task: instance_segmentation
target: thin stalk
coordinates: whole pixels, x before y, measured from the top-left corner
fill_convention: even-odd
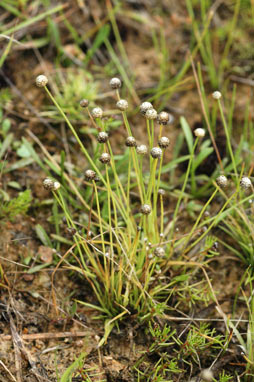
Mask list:
[[[176,207],[174,213],[172,222],[172,226],[169,238],[169,240],[171,240],[174,234],[174,232],[175,224],[179,209],[181,201],[182,201],[184,193],[186,187],[190,172],[194,156],[194,153],[199,140],[197,137],[193,146],[190,158],[188,165],[185,178],[184,183],[181,190],[181,193],[177,201]]]
[[[192,236],[196,229],[203,215],[203,214],[213,199],[217,193],[219,189],[217,185],[216,188],[212,195],[211,196],[205,204],[202,209],[198,217],[189,234],[184,241],[184,242],[188,243],[188,242],[192,237]]]
[[[231,158],[234,170],[234,172],[237,180],[238,175],[236,165],[234,156],[231,144],[229,133],[226,121],[223,110],[222,105],[220,101],[220,99],[218,99],[218,104],[222,120],[224,129],[226,136],[226,137],[228,148]]]

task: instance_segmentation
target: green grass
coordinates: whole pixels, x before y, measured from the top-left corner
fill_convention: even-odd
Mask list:
[[[243,107],[239,101],[244,93],[238,85],[232,83],[231,76],[248,79],[252,72],[247,64],[237,64],[245,45],[251,53],[251,42],[244,42],[253,23],[254,1],[237,1],[218,8],[218,2],[186,0],[181,16],[161,9],[159,5],[155,9],[147,8],[149,16],[132,10],[122,1],[108,1],[101,19],[95,17],[92,28],[84,30],[73,23],[66,6],[60,3],[50,9],[48,1],[31,2],[32,18],[28,13],[27,2],[5,1],[1,5],[14,21],[10,26],[0,25],[4,45],[0,66],[5,71],[8,60],[16,51],[16,46],[32,42],[41,66],[45,68],[43,55],[50,46],[54,53],[52,67],[46,65],[49,84],[41,94],[45,101],[39,113],[65,135],[65,146],[57,142],[55,154],[41,136],[28,129],[17,138],[14,120],[8,117],[8,103],[12,102],[12,95],[3,89],[0,94],[0,138],[1,180],[33,164],[39,166],[44,173],[61,183],[61,189],[53,191],[42,202],[32,198],[29,190],[24,190],[17,180],[8,180],[0,190],[0,217],[3,223],[29,212],[30,205],[34,214],[46,208],[51,213],[47,223],[51,230],[36,222],[35,233],[41,243],[61,253],[61,260],[54,258],[52,284],[57,270],[63,266],[76,275],[93,298],[86,300],[74,297],[77,306],[91,312],[94,319],[102,320],[105,329],[99,341],[99,350],[129,323],[143,330],[147,346],[147,354],[141,354],[130,368],[136,381],[174,381],[178,379],[197,378],[202,370],[210,367],[216,374],[214,381],[226,382],[239,377],[238,370],[231,372],[225,365],[222,370],[215,370],[219,358],[230,354],[231,334],[244,353],[239,361],[245,382],[253,379],[253,302],[254,228],[252,214],[253,187],[243,191],[240,184],[242,176],[252,177],[254,144],[251,91]],[[215,304],[220,312],[219,297],[213,289],[212,271],[215,260],[232,255],[241,262],[241,273],[233,318],[224,316],[224,334],[218,333],[210,315],[208,323],[195,320],[196,311]],[[150,88],[141,85],[122,34],[129,21],[136,31],[145,27],[142,43],[154,48],[154,63],[159,67],[148,81]],[[175,126],[160,127],[157,123],[136,115],[141,101],[148,98],[158,110],[177,110]],[[94,380],[93,371],[83,367],[86,356],[84,352],[72,365],[66,365],[66,372],[57,380],[65,382],[77,376],[87,381]],[[142,144],[149,145],[148,156],[140,157],[135,147],[129,148],[114,141],[114,134],[122,125],[121,134],[142,138]],[[158,145],[159,134],[172,136],[171,128],[178,137],[156,160],[149,155],[151,148]],[[123,89],[114,93],[105,83],[114,75],[122,77]],[[183,36],[181,46],[175,50],[172,34],[165,26],[169,23]],[[188,100],[182,103],[180,98],[189,92],[196,95],[196,110],[188,109]],[[128,112],[119,112],[115,104],[119,97],[127,98],[130,106]],[[241,322],[236,306],[237,301],[244,302],[248,324]],[[198,121],[207,133],[203,139],[193,136],[193,124]],[[31,35],[24,31],[40,23],[45,28],[43,36]],[[91,109],[101,104],[106,118],[98,119],[91,117]],[[217,158],[209,175],[202,167],[215,151]],[[27,272],[35,274],[47,266],[37,259]],[[229,180],[228,188],[222,189],[216,183],[216,178],[223,173]],[[100,131],[109,132],[110,140],[100,145],[96,138]],[[89,168],[96,172],[99,181],[85,179],[85,171]],[[110,165],[103,165],[99,159],[103,151],[111,155]],[[185,328],[172,320],[171,315],[188,318]],[[218,149],[220,137],[219,128],[225,140],[225,155]],[[83,97],[91,102],[85,111],[78,106]],[[151,214],[142,215],[141,208],[145,203],[151,207]],[[212,93],[218,89],[222,94],[221,100],[212,100]],[[73,57],[65,47],[69,42],[75,47]],[[52,299],[57,313],[57,299],[52,286]],[[163,196],[159,189],[164,189],[167,193]],[[5,274],[0,266],[1,278]],[[184,165],[184,171],[178,167]]]

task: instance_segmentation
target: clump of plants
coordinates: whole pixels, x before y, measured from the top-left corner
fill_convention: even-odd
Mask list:
[[[188,293],[190,303],[200,300],[207,302],[208,295],[216,299],[209,283],[207,293],[201,288],[199,293],[195,282],[191,285],[191,273],[186,269],[199,269],[207,279],[205,268],[212,256],[218,255],[217,246],[217,239],[212,233],[213,228],[245,202],[243,191],[252,186],[249,178],[238,175],[237,163],[234,158],[226,123],[224,125],[232,164],[227,173],[222,166],[220,175],[212,180],[213,189],[207,200],[198,211],[194,224],[185,233],[179,233],[178,223],[182,206],[189,189],[196,196],[198,185],[195,173],[202,160],[210,154],[210,149],[202,153],[203,142],[207,132],[202,128],[198,128],[192,133],[185,118],[181,122],[188,146],[187,167],[182,183],[173,193],[172,213],[166,219],[165,204],[167,194],[164,187],[167,179],[166,173],[165,154],[170,147],[167,131],[172,120],[171,116],[165,111],[158,113],[150,102],[145,101],[140,106],[140,112],[146,125],[147,141],[137,142],[135,131],[128,118],[129,102],[121,97],[121,80],[113,77],[109,83],[115,98],[115,108],[121,116],[125,129],[125,147],[121,156],[115,154],[111,142],[109,126],[103,116],[105,111],[99,106],[90,108],[88,99],[82,99],[79,104],[86,112],[91,124],[96,132],[97,145],[91,153],[47,86],[48,80],[43,74],[36,79],[36,84],[44,89],[73,134],[86,161],[86,168],[82,176],[82,187],[77,187],[65,171],[63,154],[61,168],[48,154],[48,162],[59,180],[48,177],[43,182],[44,187],[53,193],[56,202],[63,212],[67,226],[70,246],[58,264],[52,278],[61,264],[68,261],[69,268],[77,272],[88,282],[96,298],[96,303],[89,301],[77,301],[81,304],[98,312],[97,318],[103,318],[105,323],[104,337],[100,339],[99,346],[105,343],[114,326],[118,327],[120,321],[128,317],[142,323],[166,316],[166,311],[171,309],[169,301],[172,296],[177,295],[181,298]],[[86,225],[81,228],[72,213],[73,196],[79,199],[87,216]],[[225,200],[211,216],[208,211],[214,199],[222,195]],[[233,186],[228,192],[228,175],[233,168],[232,182]],[[178,357],[174,357],[171,366],[177,373],[181,371],[175,363]],[[194,360],[198,363],[195,350],[190,350]],[[183,343],[177,339],[175,342],[181,347]],[[215,99],[220,99],[216,93]]]

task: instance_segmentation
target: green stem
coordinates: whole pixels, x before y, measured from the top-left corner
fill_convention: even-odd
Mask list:
[[[236,165],[234,156],[231,144],[229,133],[227,125],[224,114],[220,100],[218,98],[218,103],[221,116],[223,124],[227,142],[228,148],[231,158],[234,170],[234,172],[237,180],[238,175]]]
[[[187,169],[185,178],[184,183],[181,190],[181,193],[178,199],[174,213],[172,223],[171,234],[170,232],[169,240],[171,240],[174,234],[174,232],[175,224],[179,209],[181,201],[182,201],[184,193],[186,187],[190,172],[194,156],[194,153],[199,139],[197,138],[193,146],[190,158]]]

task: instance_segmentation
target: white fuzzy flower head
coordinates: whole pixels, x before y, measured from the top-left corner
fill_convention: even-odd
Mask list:
[[[247,177],[242,177],[241,181],[240,182],[240,186],[244,189],[249,189],[252,185],[251,180]]]
[[[158,123],[163,125],[167,125],[169,123],[170,117],[169,113],[168,113],[164,111],[163,111],[159,113],[158,116]]]
[[[100,131],[97,137],[97,141],[100,143],[103,143],[107,142],[107,141],[109,137],[107,133],[102,131],[101,133]]]
[[[208,382],[212,382],[213,380],[213,376],[214,378],[213,372],[209,369],[206,369],[202,370],[200,375],[201,379],[201,381]]]
[[[151,103],[149,102],[144,102],[140,105],[140,109],[141,113],[145,115],[147,111],[147,110],[152,109],[153,109],[153,107]]]
[[[169,146],[170,142],[169,138],[164,136],[162,137],[161,137],[158,143],[159,147],[163,149],[167,148]]]
[[[36,77],[36,86],[39,87],[44,87],[46,86],[48,82],[48,78],[44,75],[40,75]]]
[[[143,204],[141,207],[140,211],[143,215],[147,215],[151,213],[151,209],[150,205],[146,204]]]
[[[45,178],[43,181],[43,187],[47,190],[53,190],[54,186],[54,181],[50,178]]]
[[[101,162],[101,163],[106,164],[110,163],[111,157],[109,156],[111,155],[105,152],[103,153],[102,153],[99,159]]]
[[[212,93],[212,97],[216,100],[219,100],[221,97],[222,96],[220,92],[218,91],[216,91]]]
[[[137,146],[136,139],[132,136],[130,136],[126,138],[125,145],[128,147],[135,147]]]
[[[203,138],[205,135],[205,130],[202,128],[198,128],[194,130],[194,135],[199,138]]]
[[[159,257],[163,257],[165,254],[165,252],[163,248],[162,247],[158,247],[154,250],[154,254]]]
[[[57,181],[56,180],[53,184],[53,189],[51,190],[55,191],[58,190],[61,186],[61,184]]]
[[[90,169],[89,169],[85,171],[85,179],[88,181],[95,180],[96,176],[96,172]]]
[[[157,114],[158,115],[156,110],[152,108],[153,109],[148,109],[145,114],[145,117],[149,120],[155,120],[157,118]]]
[[[113,89],[117,89],[121,88],[121,81],[120,79],[115,77],[114,79],[113,77],[110,81],[110,87]]]
[[[101,108],[100,107],[96,107],[92,109],[91,113],[94,118],[102,118],[103,114],[103,112]]]
[[[151,155],[153,159],[161,158],[162,154],[162,152],[161,148],[157,147],[153,147],[150,152]]]
[[[116,104],[116,106],[119,110],[124,111],[126,111],[128,108],[128,104],[127,100],[123,99],[120,99]]]
[[[137,146],[136,150],[137,152],[138,153],[136,154],[143,155],[147,154],[148,150],[146,145],[139,145],[141,146]]]
[[[221,175],[218,178],[217,176],[216,183],[217,183],[219,187],[224,188],[228,185],[228,179],[225,177],[227,176]]]

